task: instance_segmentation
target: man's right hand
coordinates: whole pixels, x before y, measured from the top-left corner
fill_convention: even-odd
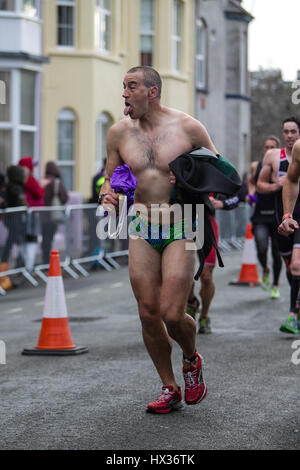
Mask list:
[[[289,217],[288,217],[280,224],[278,228],[278,232],[279,234],[287,237],[293,233],[295,229],[298,229],[299,227],[297,221]]]
[[[112,190],[105,195],[102,201],[102,205],[104,209],[108,211],[112,209],[111,205],[112,206],[117,209],[119,204],[118,200],[119,196]]]

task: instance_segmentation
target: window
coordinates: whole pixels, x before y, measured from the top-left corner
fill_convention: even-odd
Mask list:
[[[11,164],[16,164],[21,156],[30,155],[37,159],[39,150],[38,146],[39,138],[38,132],[39,128],[38,124],[39,88],[38,86],[40,78],[38,73],[30,70],[15,69],[10,71],[0,71],[0,82],[5,82],[5,104],[0,104],[0,158],[2,167]]]
[[[11,72],[7,71],[0,71],[0,79],[1,83],[5,85],[3,89],[5,94],[5,98],[4,103],[0,104],[0,171],[5,173],[7,168],[12,162],[12,129],[13,127],[11,121]]]
[[[196,19],[196,46],[195,67],[196,87],[202,89],[206,88],[207,84],[206,76],[207,70],[207,29],[205,23],[200,19]]]
[[[96,166],[95,171],[97,171],[102,168],[104,159],[107,157],[106,152],[106,144],[108,131],[112,124],[112,120],[110,116],[106,113],[101,113],[97,119],[97,136],[96,159],[96,163],[95,161]]]
[[[0,75],[1,89],[3,92],[5,100],[1,101],[0,108],[0,123],[3,122],[9,122],[11,118],[10,116],[11,112],[10,99],[11,92],[10,94],[11,82],[11,73],[8,71],[0,71]],[[2,92],[1,95],[2,97]]]
[[[57,162],[61,170],[63,180],[65,185],[68,190],[73,190],[74,178],[75,150],[75,121],[76,119],[74,114],[71,110],[65,109],[60,112],[58,116],[57,127]]]
[[[7,11],[14,11],[15,9],[15,0],[0,0],[0,10]]]
[[[37,15],[37,0],[22,0],[22,12],[26,15],[32,17],[36,17]]]
[[[96,0],[95,25],[95,46],[102,51],[107,52],[111,52],[111,33],[112,35],[111,28],[111,0]]]
[[[181,59],[182,37],[182,2],[179,0],[173,0],[173,18],[172,41],[172,69],[176,72],[180,72],[181,68]]]
[[[0,0],[0,10],[5,11],[13,11],[32,17],[37,17],[38,15],[38,7],[40,7],[40,0]]]
[[[75,27],[75,0],[57,0],[57,45],[62,46],[73,47],[75,43],[75,35],[74,31]]]
[[[140,7],[140,50],[141,55],[140,59],[141,65],[153,66],[154,39],[154,30],[155,18],[154,16],[155,0],[141,0]]]
[[[35,107],[36,85],[36,73],[28,70],[21,70],[21,88],[20,127],[21,134],[20,139],[20,156],[29,155],[34,155],[34,149],[35,137],[37,129],[35,125]]]
[[[12,160],[12,134],[11,130],[5,130],[0,128],[0,156],[1,154],[0,163],[0,171],[4,173],[6,172],[7,167],[11,164]]]

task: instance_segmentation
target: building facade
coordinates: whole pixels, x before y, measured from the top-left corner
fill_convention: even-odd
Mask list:
[[[40,130],[41,116],[41,76],[43,64],[49,60],[42,54],[42,6],[40,0],[0,0],[0,73],[1,93],[0,116],[0,170],[4,172],[8,165],[19,161],[20,156],[33,155],[36,161],[40,162],[41,150]]]
[[[242,172],[247,165],[250,139],[250,112],[247,79],[247,27],[251,17],[243,9],[240,1],[228,0],[0,0],[0,45],[0,83],[7,83],[7,101],[5,106],[0,106],[0,158],[5,155],[3,167],[10,162],[17,162],[21,156],[32,154],[41,165],[41,173],[47,161],[54,160],[60,165],[67,188],[81,192],[86,200],[90,196],[92,176],[102,167],[106,154],[106,138],[109,127],[123,117],[122,80],[128,69],[136,65],[152,65],[160,72],[163,82],[162,103],[181,110],[199,119],[207,128],[219,151],[227,156]],[[14,33],[11,38],[11,21],[15,21]],[[11,82],[6,80],[8,72],[12,75]],[[11,94],[12,87],[19,92]]]
[[[196,10],[195,45],[195,117],[205,123],[218,150],[229,158],[241,174],[249,170],[251,147],[251,124],[250,93],[248,66],[248,26],[253,17],[243,9],[241,1],[229,0],[197,0],[195,6]]]

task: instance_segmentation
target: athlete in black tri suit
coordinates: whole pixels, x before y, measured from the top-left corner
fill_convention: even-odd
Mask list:
[[[282,189],[291,159],[293,146],[300,137],[300,121],[294,117],[283,120],[283,138],[286,148],[270,150],[265,155],[257,184],[257,188],[260,193],[266,193],[275,192],[275,216],[278,224],[280,224],[283,216],[282,193]],[[289,314],[286,320],[280,327],[280,331],[296,334],[298,333],[297,320],[297,316],[299,309],[297,300],[300,284],[300,232],[297,228],[288,238],[278,234],[279,249],[280,253],[284,260],[286,265],[286,272],[290,287],[290,307]],[[300,198],[298,198],[295,205],[294,213],[294,217],[299,223],[300,219]]]
[[[280,297],[279,286],[279,280],[282,264],[278,243],[277,225],[275,218],[275,193],[262,194],[256,191],[255,194],[257,200],[251,220],[253,227],[253,233],[255,240],[257,251],[257,256],[263,271],[262,276],[261,285],[264,290],[268,290],[270,287],[269,276],[270,270],[268,267],[267,258],[268,254],[269,238],[271,239],[271,248],[273,260],[273,283],[271,289],[271,298],[276,299]],[[255,189],[262,166],[262,160],[259,162],[252,162],[251,167],[251,174],[250,183]],[[274,136],[270,136],[265,140],[263,150],[264,156],[268,150],[277,148],[281,145],[278,138]]]

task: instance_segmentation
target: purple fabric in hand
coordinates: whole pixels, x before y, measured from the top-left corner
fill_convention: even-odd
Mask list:
[[[128,209],[132,204],[134,199],[134,193],[137,183],[137,179],[132,173],[128,165],[124,164],[117,167],[113,173],[110,180],[111,186],[117,194],[118,192],[127,196],[127,205]]]

